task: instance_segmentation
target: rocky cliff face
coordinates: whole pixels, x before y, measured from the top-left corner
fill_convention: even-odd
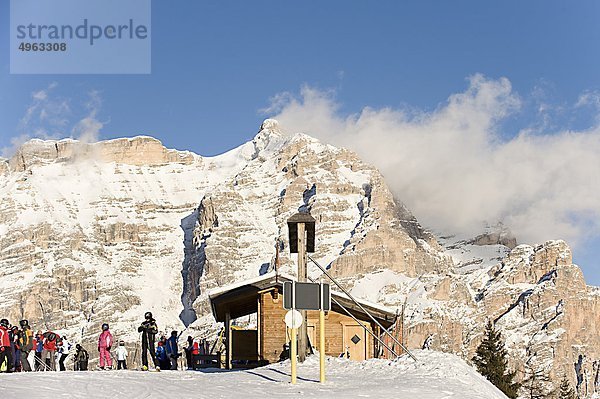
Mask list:
[[[317,221],[315,260],[324,265],[330,265],[334,274],[342,276],[384,268],[389,268],[415,276],[418,270],[446,270],[451,267],[451,260],[431,248],[437,245],[434,238],[422,229],[404,206],[396,204],[380,173],[371,166],[364,163],[351,152],[323,144],[303,134],[286,139],[273,129],[263,129],[255,139],[258,156],[248,163],[241,172],[219,185],[202,199],[198,212],[194,238],[197,255],[191,258],[198,263],[190,266],[200,278],[199,297],[192,298],[196,312],[204,314],[208,311],[206,297],[202,295],[208,289],[261,274],[273,269],[275,249],[279,245],[283,272],[295,274],[294,260],[289,258],[287,218],[300,211],[309,211]],[[315,276],[320,274],[315,267],[308,270]]]
[[[0,287],[3,297],[0,312],[15,322],[27,316],[35,327],[60,329],[81,340],[92,340],[103,321],[114,323],[113,330],[125,339],[135,337],[135,327],[146,308],[153,311],[160,317],[165,329],[183,327],[178,315],[182,308],[181,294],[184,283],[182,276],[183,243],[185,223],[206,191],[243,167],[243,162],[250,157],[247,146],[243,146],[219,158],[203,158],[190,153],[167,150],[155,139],[142,137],[87,144],[66,140],[56,142],[34,140],[24,145],[0,170]]]
[[[99,145],[70,140],[51,141],[31,140],[20,147],[15,155],[10,159],[9,164],[14,171],[25,171],[37,165],[42,165],[49,162],[58,162],[82,160],[96,160],[100,162],[114,162],[128,165],[149,166],[157,166],[172,163],[192,164],[197,158],[192,153],[166,149],[159,140],[151,137],[138,136],[132,139],[125,138],[105,141]]]
[[[402,280],[396,290],[413,285],[405,296],[387,298],[387,302],[404,306],[406,339],[410,347],[419,347],[430,337],[431,348],[460,354],[470,359],[481,339],[482,327],[488,320],[493,320],[502,332],[512,358],[512,365],[521,380],[528,380],[534,374],[550,379],[544,385],[548,395],[565,375],[574,385],[578,384],[581,397],[586,397],[597,391],[600,340],[597,334],[599,296],[597,288],[586,286],[581,270],[572,263],[570,249],[563,241],[550,241],[536,247],[520,244],[497,263],[461,273],[459,261],[455,271],[444,275],[427,274],[411,281]],[[384,292],[393,291],[388,287],[382,287]]]
[[[350,151],[329,146],[305,135],[285,136],[273,120],[266,120],[253,140],[221,156],[210,158],[167,149],[154,138],[141,137],[86,144],[70,140],[28,142],[9,160],[0,160],[0,288],[3,294],[0,313],[15,322],[26,316],[34,326],[61,330],[76,341],[93,342],[102,322],[108,321],[116,335],[131,342],[137,338],[136,327],[144,311],[153,310],[163,331],[182,328],[205,329],[211,326],[206,290],[269,272],[274,267],[274,255],[278,247],[283,272],[295,273],[295,258],[289,256],[286,218],[299,211],[310,211],[317,221],[315,260],[326,266],[358,296],[398,308],[404,322],[405,340],[409,347],[421,347],[427,340],[433,348],[472,357],[487,319],[493,319],[502,330],[520,379],[542,372],[555,382],[566,375],[588,396],[596,391],[600,345],[596,332],[600,294],[596,288],[586,286],[580,269],[572,263],[570,250],[563,241],[548,242],[536,247],[521,245],[504,229],[489,232],[471,240],[441,245],[390,192],[381,174]],[[319,276],[318,269],[309,266],[309,274]]]

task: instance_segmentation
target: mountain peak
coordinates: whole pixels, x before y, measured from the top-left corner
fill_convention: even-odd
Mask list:
[[[277,120],[268,118],[263,121],[260,127],[259,133],[263,131],[269,131],[273,133],[282,133],[279,123]]]

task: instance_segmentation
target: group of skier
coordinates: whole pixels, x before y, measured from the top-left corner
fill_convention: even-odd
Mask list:
[[[158,342],[155,351],[155,344],[158,328],[155,320],[150,312],[146,312],[145,319],[137,329],[141,334],[142,355],[141,353],[142,363],[142,370],[148,370],[149,366],[148,351],[156,369],[169,370],[177,370],[177,360],[181,355],[178,342],[179,337],[177,331],[172,331],[169,338],[162,336]],[[194,342],[191,336],[188,336],[187,343],[188,345],[184,347],[188,369],[193,368],[193,355],[199,354],[200,350],[197,342]]]
[[[34,334],[27,320],[21,320],[18,326],[11,326],[7,319],[0,319],[0,372],[31,371],[66,370],[65,361],[71,352],[72,346],[66,336],[62,336],[52,331],[41,332],[41,330]],[[148,370],[149,365],[148,352],[156,369],[166,369],[177,370],[177,360],[180,356],[177,331],[172,331],[169,338],[163,336],[156,342],[158,328],[151,312],[146,312],[144,318],[138,329],[141,334],[141,350],[142,370]],[[104,323],[98,339],[99,369],[113,369],[113,355],[111,351],[114,343],[113,337],[108,324]],[[75,371],[88,371],[89,352],[80,344],[76,344],[73,362]],[[190,335],[187,340],[187,344],[184,348],[188,368],[192,368],[193,356],[203,351]],[[117,369],[127,369],[127,360],[128,354],[124,341],[121,340],[115,350]]]
[[[27,320],[21,320],[18,326],[11,326],[7,319],[1,319],[0,324],[0,372],[37,371],[59,370],[66,371],[65,361],[72,351],[72,345],[68,338],[50,330],[44,332],[40,330],[34,334]],[[76,344],[73,359],[75,371],[84,371],[88,369],[89,354],[81,345]],[[108,325],[104,324],[103,329],[104,338],[108,334],[112,343],[112,336],[108,330]],[[99,340],[99,350],[101,345]]]

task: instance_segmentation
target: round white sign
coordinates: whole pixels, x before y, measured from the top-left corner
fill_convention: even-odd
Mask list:
[[[288,328],[298,328],[303,324],[303,320],[302,316],[300,312],[296,310],[289,310],[286,314],[284,319],[285,323]]]

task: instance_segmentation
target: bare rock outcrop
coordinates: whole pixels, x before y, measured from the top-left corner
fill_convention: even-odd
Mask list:
[[[193,153],[166,149],[158,139],[145,136],[138,136],[133,138],[123,138],[93,143],[87,143],[69,139],[57,141],[32,140],[22,145],[9,161],[10,168],[15,171],[24,171],[29,169],[33,166],[58,161],[62,162],[75,161],[83,159],[90,160],[96,160],[100,162],[114,162],[127,165],[149,166],[175,163],[192,164],[196,159]]]

